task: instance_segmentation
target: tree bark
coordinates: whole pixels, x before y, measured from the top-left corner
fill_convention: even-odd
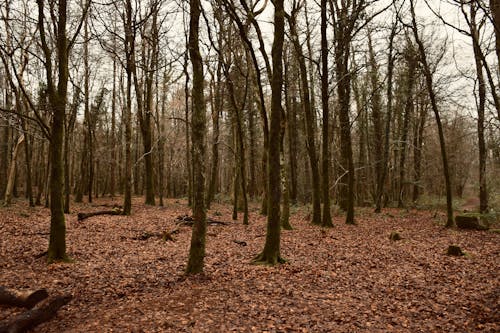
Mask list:
[[[330,141],[329,134],[330,129],[329,126],[330,115],[329,108],[329,85],[328,56],[327,23],[327,0],[321,0],[321,65],[322,69],[321,74],[321,99],[323,112],[322,113],[322,118],[323,122],[322,126],[322,190],[323,206],[322,221],[321,225],[324,227],[333,227],[330,206],[330,189],[329,172],[330,156],[329,145]]]
[[[33,328],[42,323],[48,321],[55,316],[59,308],[69,303],[72,298],[72,295],[66,295],[62,296],[49,297],[33,308],[16,316],[10,320],[0,323],[0,332],[12,333],[25,332],[32,328]]]
[[[10,289],[0,286],[0,304],[13,306],[20,307],[31,308],[44,299],[48,297],[48,293],[45,289],[21,291]]]
[[[131,122],[132,114],[132,97],[131,92],[133,76],[132,66],[132,54],[134,51],[134,44],[132,26],[132,7],[131,0],[127,0],[126,3],[124,28],[125,36],[126,68],[125,67],[126,77],[126,105],[123,111],[123,118],[125,137],[125,162],[123,175],[124,179],[124,192],[123,215],[130,215],[132,203],[131,201],[132,193],[132,152],[131,148],[132,142],[132,126]]]
[[[205,181],[204,177],[205,167],[205,159],[206,113],[206,109],[204,97],[204,87],[203,64],[199,48],[199,21],[202,8],[200,0],[190,0],[190,13],[189,36],[188,48],[193,70],[192,101],[192,118],[191,122],[192,136],[191,134],[193,152],[192,156],[193,164],[194,187],[193,188],[193,204],[192,209],[194,221],[192,232],[188,263],[186,270],[186,275],[202,273],[204,264],[206,235],[206,228],[205,189]]]
[[[296,53],[299,66],[303,101],[303,105],[306,123],[306,144],[311,168],[312,180],[312,224],[318,225],[322,225],[321,214],[321,201],[320,178],[317,156],[316,152],[315,133],[316,126],[315,125],[313,111],[309,91],[309,87],[305,57],[298,36],[296,26],[296,18],[295,16],[298,8],[295,8],[293,13],[288,17],[292,42]]]
[[[25,135],[21,134],[18,139],[11,156],[11,162],[9,166],[9,170],[8,174],[7,183],[4,199],[4,205],[7,206],[11,204],[12,195],[16,174],[17,162],[17,158],[21,144],[25,141]]]
[[[282,60],[284,37],[284,19],[285,13],[283,0],[275,0],[274,25],[274,38],[272,50],[272,58],[273,70],[271,84],[272,95],[271,98],[271,113],[269,139],[268,162],[268,185],[267,189],[268,197],[268,213],[266,239],[263,251],[254,259],[254,263],[269,265],[274,265],[284,260],[280,257],[280,199],[281,195],[280,180],[280,144],[281,124],[282,108],[281,103],[283,76]]]
[[[446,190],[447,214],[447,218],[446,227],[454,227],[455,224],[453,216],[452,195],[451,176],[450,178],[444,133],[438,108],[433,83],[432,73],[429,65],[427,61],[427,57],[424,46],[418,34],[418,30],[414,6],[414,0],[410,0],[410,9],[412,17],[412,29],[415,40],[418,46],[420,57],[420,62],[422,63],[424,75],[426,80],[426,85],[438,129],[439,139],[441,149],[441,153]]]
[[[393,53],[394,51],[394,39],[396,35],[397,23],[394,21],[389,38],[387,73],[387,112],[385,121],[384,142],[384,147],[381,171],[381,175],[377,182],[375,209],[375,213],[380,213],[382,205],[382,198],[384,191],[385,180],[388,172],[388,168],[390,145],[390,138],[392,118],[392,105],[393,93],[392,89],[393,83],[393,76],[395,57]]]
[[[485,131],[485,114],[486,92],[486,85],[483,73],[483,67],[481,61],[481,51],[479,43],[475,42],[480,40],[479,31],[476,22],[476,13],[477,9],[475,3],[470,3],[470,26],[473,43],[473,48],[477,79],[478,81],[478,101],[477,106],[478,118],[477,122],[478,136],[479,160],[479,188],[480,210],[481,213],[486,213],[488,210],[488,195],[486,173],[487,152],[484,133]]]
[[[399,209],[405,206],[404,199],[405,177],[405,165],[408,142],[408,136],[411,114],[414,108],[414,98],[413,91],[415,80],[415,76],[417,64],[417,59],[414,54],[413,46],[408,41],[405,55],[407,66],[407,74],[404,86],[404,95],[405,101],[402,132],[400,142],[399,171],[398,205]]]

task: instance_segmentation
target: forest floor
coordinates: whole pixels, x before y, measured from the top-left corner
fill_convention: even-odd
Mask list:
[[[37,327],[36,332],[480,332],[500,332],[500,235],[489,231],[466,231],[443,229],[444,215],[431,211],[387,209],[377,216],[368,209],[358,209],[355,226],[344,225],[342,216],[335,216],[333,229],[323,229],[310,225],[305,208],[294,208],[291,223],[295,230],[282,232],[281,252],[289,263],[274,267],[250,265],[251,259],[264,247],[266,217],[259,216],[257,206],[252,206],[249,227],[231,219],[230,205],[214,204],[208,216],[230,224],[208,226],[205,276],[183,278],[183,272],[187,260],[191,231],[189,226],[181,226],[173,241],[163,241],[159,236],[140,240],[144,234],[176,229],[176,216],[191,213],[183,200],[168,200],[165,207],[150,207],[142,204],[142,198],[134,198],[133,216],[95,216],[79,222],[75,213],[102,210],[102,206],[121,202],[117,199],[98,199],[92,204],[75,204],[67,218],[67,237],[68,251],[75,263],[46,265],[46,258],[36,258],[48,248],[49,210],[42,208],[30,208],[22,200],[8,208],[0,208],[0,285],[20,289],[48,288],[49,294],[70,293],[75,297],[70,303],[59,310],[57,317]],[[468,254],[463,257],[446,256],[447,246],[457,244]],[[0,321],[21,311],[0,306]],[[399,231],[404,240],[395,242],[388,239],[391,231]]]

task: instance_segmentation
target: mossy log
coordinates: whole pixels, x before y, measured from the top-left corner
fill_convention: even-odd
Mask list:
[[[487,218],[481,214],[463,214],[461,215],[456,215],[455,220],[456,224],[459,229],[478,230],[489,230],[489,224]]]
[[[48,293],[45,289],[20,291],[16,290],[10,289],[0,286],[0,304],[20,307],[31,308],[44,299],[48,297]]]
[[[58,310],[63,306],[70,302],[72,295],[64,295],[62,296],[54,296],[47,298],[31,309],[24,312],[12,318],[0,323],[0,333],[12,333],[25,332],[32,328],[33,328],[42,323],[48,321],[55,316]]]
[[[464,256],[465,254],[459,246],[454,245],[450,245],[447,250],[447,255],[454,256]]]
[[[123,213],[123,211],[122,210],[114,209],[112,210],[106,210],[93,212],[87,213],[78,213],[78,221],[81,221],[90,217],[96,216],[99,215],[122,215]]]

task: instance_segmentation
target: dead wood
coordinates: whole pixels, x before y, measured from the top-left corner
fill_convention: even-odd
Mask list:
[[[174,237],[172,236],[180,231],[177,229],[173,229],[172,231],[154,232],[144,232],[137,236],[131,238],[134,240],[139,240],[143,241],[153,237],[161,238],[164,241],[175,241]]]
[[[489,228],[486,218],[485,218],[480,214],[465,214],[461,215],[457,215],[455,218],[456,223],[458,228],[460,229],[479,230],[488,230]]]
[[[87,213],[78,213],[78,221],[81,221],[90,217],[96,216],[99,215],[121,215],[123,214],[122,210],[114,209],[112,210],[106,210],[93,212]]]
[[[447,254],[451,256],[464,256],[465,254],[462,249],[458,246],[454,245],[450,245],[447,250]]]
[[[65,295],[61,296],[52,296],[39,303],[33,308],[13,317],[12,319],[8,319],[1,323],[0,324],[0,333],[12,333],[25,332],[32,328],[33,328],[42,323],[48,321],[55,316],[58,310],[72,299],[72,295]]]
[[[392,231],[389,237],[389,239],[392,241],[397,241],[402,239],[401,235],[397,232]]]
[[[176,220],[179,222],[176,224],[181,225],[191,226],[194,224],[194,220],[191,216],[185,215],[181,215],[176,218]],[[227,222],[215,220],[211,218],[207,218],[206,223],[207,221],[207,225],[228,225],[229,223]]]
[[[10,289],[0,286],[0,304],[15,306],[20,307],[31,308],[44,299],[48,297],[48,293],[45,289],[33,290],[17,291],[19,290]]]

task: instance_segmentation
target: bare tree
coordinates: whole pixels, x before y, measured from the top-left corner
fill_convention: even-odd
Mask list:
[[[193,196],[193,213],[194,223],[192,231],[191,243],[188,262],[186,270],[186,274],[195,274],[203,272],[203,265],[205,254],[206,222],[205,196],[205,181],[204,177],[205,167],[205,159],[206,111],[204,96],[204,88],[203,65],[202,59],[199,48],[199,26],[200,16],[202,9],[200,0],[190,0],[190,13],[189,36],[188,48],[193,70],[192,103],[192,117],[191,121],[193,153],[192,156],[194,181]]]
[[[410,9],[412,22],[411,27],[414,38],[418,46],[419,58],[426,81],[427,89],[431,103],[432,110],[433,110],[438,130],[441,153],[446,190],[447,214],[447,218],[446,227],[453,227],[455,224],[453,214],[451,178],[449,174],[448,160],[447,156],[445,139],[439,111],[437,103],[435,89],[433,81],[433,74],[427,59],[427,54],[425,50],[424,45],[420,38],[416,20],[414,0],[410,0]]]
[[[266,239],[263,251],[253,261],[258,264],[274,265],[283,261],[280,255],[280,233],[281,229],[280,216],[280,200],[281,196],[280,177],[280,146],[282,107],[281,103],[283,78],[283,67],[282,62],[283,58],[284,30],[284,25],[285,13],[283,0],[274,0],[274,38],[272,50],[272,62],[273,68],[271,84],[272,93],[271,104],[268,159],[268,185],[267,189],[268,197],[268,211]]]

